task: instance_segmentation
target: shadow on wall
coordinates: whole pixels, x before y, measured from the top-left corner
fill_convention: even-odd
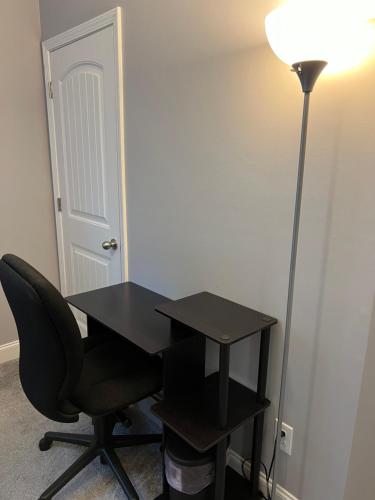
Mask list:
[[[375,446],[374,418],[375,412],[375,399],[374,395],[375,379],[375,295],[374,300],[372,319],[366,357],[359,404],[358,409],[350,463],[348,472],[345,496],[345,500],[369,499],[374,497],[374,487],[372,479],[373,471],[373,458]]]

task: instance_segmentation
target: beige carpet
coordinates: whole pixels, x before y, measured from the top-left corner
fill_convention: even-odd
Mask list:
[[[85,449],[76,446],[54,443],[49,451],[39,452],[38,443],[44,432],[51,431],[92,433],[91,419],[83,415],[77,424],[61,424],[50,421],[39,414],[31,405],[23,394],[18,377],[18,365],[15,361],[0,365],[0,500],[36,500],[39,496]],[[161,471],[159,445],[146,445],[117,451],[120,458],[142,500],[152,500],[160,494],[161,486]],[[108,467],[101,465],[99,459],[96,459],[57,495],[56,500],[103,500],[126,499],[125,495]],[[116,433],[158,432],[156,425],[149,422],[141,412],[132,409],[131,417],[134,425],[127,431],[120,424],[116,428]]]

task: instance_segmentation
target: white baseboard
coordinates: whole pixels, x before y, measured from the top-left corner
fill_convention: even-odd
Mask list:
[[[242,468],[243,458],[233,450],[229,448],[228,453],[228,465],[236,471],[237,473],[242,475]],[[298,500],[295,496],[280,486],[278,484],[276,491],[276,496],[275,500]],[[266,478],[265,474],[261,472],[260,477],[260,488],[265,495],[267,490]],[[251,466],[247,461],[244,468],[246,474],[249,475]],[[270,481],[270,488],[272,484]]]
[[[4,363],[8,361],[14,360],[19,358],[19,341],[14,341],[0,346],[0,364]]]

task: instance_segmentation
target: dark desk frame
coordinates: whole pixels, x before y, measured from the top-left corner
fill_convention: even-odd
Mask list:
[[[216,459],[216,480],[210,491],[212,500],[256,500],[260,499],[259,487],[264,419],[264,413],[271,403],[266,398],[266,389],[271,328],[277,320],[206,292],[174,301],[130,282],[67,298],[68,302],[87,314],[88,335],[94,335],[108,331],[115,332],[152,355],[161,354],[163,358],[163,398],[152,407],[152,411],[163,423],[163,450],[168,432],[174,432],[199,452],[214,450]],[[230,378],[230,346],[254,334],[260,334],[260,347],[257,388],[254,392]],[[250,483],[225,465],[229,435],[251,418],[254,419],[252,451],[252,462]],[[206,344],[207,337],[220,345],[219,371],[207,377],[205,372]],[[156,500],[169,500],[169,487],[163,472],[163,492]]]

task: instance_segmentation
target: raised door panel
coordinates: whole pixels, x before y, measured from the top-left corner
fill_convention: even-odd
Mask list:
[[[71,249],[72,283],[72,294],[81,293],[106,286],[109,282],[110,276],[110,259],[106,258],[73,244],[72,243]]]
[[[60,83],[61,120],[61,128],[63,132],[64,161],[65,165],[67,205],[69,216],[108,227],[106,195],[105,156],[103,120],[103,70],[96,66],[84,64],[77,67],[70,71]]]

